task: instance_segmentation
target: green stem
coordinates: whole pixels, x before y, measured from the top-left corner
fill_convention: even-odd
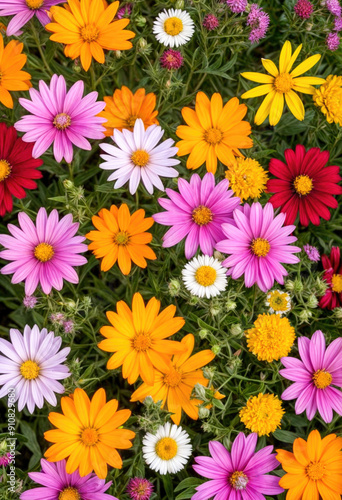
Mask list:
[[[36,45],[40,54],[41,58],[48,73],[51,77],[53,74],[53,72],[50,67],[46,59],[43,51],[42,48],[39,36],[39,34],[36,29],[34,23],[34,19],[33,17],[31,24],[32,29],[32,33],[36,43]]]

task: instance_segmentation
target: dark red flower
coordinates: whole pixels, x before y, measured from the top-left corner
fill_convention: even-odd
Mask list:
[[[42,160],[32,158],[33,143],[27,143],[17,136],[17,132],[13,126],[7,127],[4,123],[0,123],[0,216],[4,216],[6,212],[11,212],[13,207],[12,196],[21,199],[26,198],[26,193],[25,189],[37,189],[37,184],[32,180],[42,178],[42,173],[36,169],[43,164]]]
[[[330,219],[331,215],[328,207],[337,209],[338,203],[333,195],[342,194],[342,187],[336,184],[341,180],[338,166],[326,166],[329,159],[329,152],[325,151],[321,152],[319,148],[312,148],[307,151],[303,145],[297,145],[295,151],[290,149],[285,150],[286,164],[277,159],[271,159],[269,169],[270,173],[278,178],[267,181],[267,192],[275,193],[269,200],[275,208],[281,207],[281,212],[286,213],[285,224],[289,225],[293,224],[299,212],[300,223],[307,227],[310,221],[315,225],[320,225],[320,217],[326,220]]]
[[[330,310],[334,309],[336,307],[342,307],[342,265],[340,253],[340,249],[337,247],[332,247],[332,249],[329,257],[326,255],[322,255],[322,264],[325,271],[323,277],[323,278],[327,283],[329,287],[326,292],[324,296],[320,299],[319,306],[322,308],[326,308]]]

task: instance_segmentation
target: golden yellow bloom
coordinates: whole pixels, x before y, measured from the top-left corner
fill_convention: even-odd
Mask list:
[[[247,112],[246,105],[240,104],[236,97],[229,100],[224,107],[221,95],[216,92],[210,99],[202,92],[197,92],[195,110],[186,107],[182,109],[182,116],[187,125],[178,126],[176,133],[182,140],[175,145],[179,148],[178,156],[189,155],[187,162],[187,169],[198,169],[205,161],[208,172],[216,173],[218,159],[226,166],[236,163],[236,156],[244,157],[238,148],[247,149],[253,147],[253,140],[248,137],[251,133],[251,127],[248,121],[242,121]]]
[[[260,438],[260,436],[267,435],[267,436],[281,426],[281,420],[285,412],[282,407],[282,402],[273,394],[265,394],[259,393],[259,396],[251,396],[248,400],[245,407],[242,408],[239,413],[240,419],[251,432],[256,432]]]
[[[192,391],[197,383],[207,387],[209,382],[204,376],[201,368],[214,359],[215,355],[211,350],[207,350],[201,351],[192,356],[191,355],[194,348],[194,337],[191,333],[184,337],[180,343],[185,351],[174,355],[172,361],[168,367],[163,364],[158,365],[155,375],[154,383],[152,387],[144,382],[132,395],[131,401],[143,401],[147,396],[151,396],[155,402],[162,401],[162,408],[167,407],[168,411],[172,413],[171,417],[174,423],[178,425],[180,421],[182,409],[191,419],[198,420],[198,407],[203,401],[191,398]],[[221,399],[222,395],[215,393],[216,399]]]
[[[150,386],[154,384],[155,378],[155,369],[169,369],[171,354],[184,352],[184,346],[179,342],[165,339],[172,336],[184,326],[185,322],[183,318],[174,316],[177,308],[172,304],[159,313],[160,301],[155,298],[150,299],[146,306],[140,293],[135,293],[132,302],[132,311],[123,300],[116,303],[117,312],[107,311],[107,317],[112,326],[103,326],[99,332],[106,338],[97,345],[103,351],[116,353],[108,360],[107,369],[115,369],[122,366],[122,377],[128,379],[128,383],[133,384],[139,376]]]
[[[236,163],[229,166],[225,176],[229,180],[230,188],[234,191],[235,196],[240,197],[241,201],[247,200],[249,198],[260,198],[261,194],[265,191],[265,187],[268,179],[267,173],[259,163],[259,162],[251,158],[236,158]]]
[[[342,493],[342,438],[338,437],[334,434],[330,434],[322,439],[318,430],[313,430],[309,435],[307,441],[301,438],[294,439],[293,448],[293,453],[281,449],[277,450],[277,460],[281,463],[283,468],[287,473],[280,480],[279,485],[283,488],[289,490],[286,498],[293,500],[340,500]]]
[[[300,121],[304,120],[305,112],[304,106],[300,98],[295,91],[307,94],[314,94],[315,90],[314,85],[322,84],[326,81],[322,78],[314,77],[299,77],[313,67],[321,58],[320,54],[314,55],[305,60],[292,70],[292,68],[303,46],[299,45],[292,55],[292,44],[287,40],[281,50],[279,61],[279,70],[271,60],[263,59],[261,61],[269,75],[252,72],[245,72],[240,74],[245,78],[254,82],[263,84],[244,93],[241,97],[245,99],[265,95],[266,97],[256,113],[254,122],[258,125],[262,124],[269,115],[269,124],[274,127],[279,121],[282,115],[284,106],[284,96],[287,105],[293,115]]]
[[[317,89],[313,95],[313,99],[316,106],[321,108],[322,113],[325,115],[328,123],[336,123],[342,127],[342,76],[330,75],[326,78],[326,82]]]
[[[260,314],[254,324],[254,327],[246,331],[247,344],[249,351],[256,355],[258,360],[272,362],[288,355],[293,345],[295,338],[295,330],[291,325],[287,318],[283,318],[278,314]]]
[[[118,469],[122,469],[122,460],[116,449],[127,449],[132,447],[131,441],[136,436],[133,431],[121,428],[131,415],[131,410],[123,410],[117,411],[118,402],[115,398],[107,402],[105,390],[101,388],[93,395],[91,401],[83,389],[77,388],[72,395],[61,399],[62,414],[51,412],[48,419],[57,429],[47,431],[43,434],[47,441],[54,443],[44,454],[49,462],[57,462],[67,458],[66,472],[70,474],[74,472],[79,468],[79,473],[83,477],[94,471],[99,478],[105,479],[107,475],[107,464]]]
[[[133,94],[131,90],[124,85],[121,89],[115,89],[113,96],[106,96],[102,99],[106,102],[106,108],[98,115],[107,119],[107,122],[103,124],[106,128],[105,136],[113,136],[113,129],[117,129],[121,131],[123,129],[133,130],[136,119],[140,118],[144,123],[145,129],[153,124],[159,124],[157,119],[158,111],[154,109],[156,105],[156,95],[153,93],[146,94],[145,89],[140,88]]]
[[[50,9],[53,18],[53,22],[46,24],[46,30],[53,32],[50,39],[57,42],[65,44],[65,55],[73,59],[80,57],[81,63],[85,71],[88,71],[93,57],[98,62],[102,64],[105,62],[104,50],[126,50],[131,48],[132,44],[129,40],[135,36],[134,32],[123,29],[129,24],[129,19],[113,20],[118,9],[119,5],[119,1],[115,1],[107,7],[103,0],[68,0],[66,7],[54,6]]]
[[[131,270],[131,262],[142,268],[146,268],[147,264],[146,259],[155,260],[156,256],[154,252],[148,245],[152,240],[152,234],[145,231],[152,226],[154,222],[152,218],[145,218],[145,211],[140,209],[130,214],[127,204],[122,204],[119,209],[113,204],[109,210],[105,209],[101,209],[97,216],[92,217],[92,221],[97,230],[91,231],[85,237],[93,242],[88,246],[98,260],[102,258],[101,267],[101,271],[107,271],[118,261],[119,268],[124,275],[128,275]]]
[[[21,53],[23,49],[23,44],[16,40],[11,40],[5,47],[2,34],[0,32],[0,102],[8,108],[13,108],[13,100],[9,91],[23,91],[27,90],[32,86],[30,82],[31,78],[30,74],[21,70],[25,64],[27,59],[27,56]]]

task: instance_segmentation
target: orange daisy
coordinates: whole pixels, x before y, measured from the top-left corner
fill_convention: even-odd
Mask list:
[[[235,97],[229,100],[224,107],[221,95],[216,92],[210,99],[202,92],[198,92],[196,98],[195,110],[186,107],[181,110],[183,118],[187,124],[178,126],[176,133],[182,140],[175,145],[179,148],[178,156],[189,155],[187,162],[187,169],[197,169],[206,161],[207,172],[216,173],[218,158],[224,165],[228,166],[236,164],[235,156],[244,157],[239,148],[247,149],[253,147],[253,140],[248,137],[251,133],[250,122],[242,121],[247,112],[246,104],[239,104],[239,100]]]
[[[200,384],[207,388],[209,381],[204,376],[201,368],[214,359],[215,355],[211,350],[205,350],[191,356],[194,346],[194,337],[191,333],[184,337],[180,343],[185,348],[184,352],[178,353],[173,356],[172,363],[166,366],[158,365],[155,375],[153,387],[145,383],[140,386],[133,394],[131,400],[133,402],[139,401],[143,402],[147,396],[151,396],[155,402],[162,401],[162,408],[167,406],[168,411],[172,413],[171,417],[174,423],[178,425],[180,422],[182,409],[191,419],[198,420],[198,407],[203,401],[196,399],[191,399],[192,392],[196,384]],[[215,393],[215,397],[221,399],[219,393]]]
[[[113,20],[119,7],[119,2],[115,1],[108,6],[103,0],[68,0],[66,7],[56,6],[51,7],[50,11],[53,18],[53,22],[46,24],[46,30],[53,32],[50,38],[53,41],[65,44],[64,54],[72,59],[80,57],[81,63],[85,71],[88,71],[93,58],[102,65],[105,61],[104,50],[126,50],[132,48],[132,44],[129,40],[135,36],[135,33],[124,29],[129,23],[129,19]]]
[[[293,453],[283,450],[277,450],[277,460],[281,463],[283,468],[287,473],[280,480],[279,485],[285,489],[289,490],[286,496],[287,500],[300,500],[304,499],[311,500],[340,500],[342,493],[342,438],[338,437],[334,434],[330,434],[322,439],[318,430],[314,430],[309,434],[307,442],[301,438],[294,439],[293,448]]]
[[[54,444],[46,451],[45,456],[49,462],[57,462],[67,458],[66,472],[71,474],[79,468],[79,473],[83,477],[94,471],[99,478],[105,479],[107,475],[107,464],[117,469],[122,469],[122,460],[116,449],[127,449],[132,447],[131,441],[136,436],[133,431],[121,428],[131,415],[131,411],[127,409],[118,411],[118,402],[115,398],[107,402],[105,390],[101,388],[93,395],[91,401],[83,389],[77,388],[71,396],[61,398],[62,414],[51,412],[48,417],[50,421],[57,429],[50,430],[44,433],[45,439]]]
[[[159,123],[156,117],[159,111],[155,110],[156,102],[156,95],[153,93],[146,94],[145,89],[141,88],[134,93],[126,86],[122,86],[122,89],[115,89],[113,96],[106,96],[102,99],[106,102],[106,108],[98,115],[107,119],[107,122],[103,124],[106,128],[105,136],[113,136],[113,129],[119,130],[126,129],[133,131],[135,121],[139,118],[144,122],[145,129],[154,124],[158,125]]]
[[[97,345],[102,350],[116,353],[108,360],[107,369],[115,369],[122,366],[122,376],[127,379],[129,384],[133,384],[140,375],[144,382],[150,386],[154,384],[155,378],[155,368],[168,370],[172,354],[184,352],[184,345],[178,341],[164,340],[177,332],[184,326],[185,322],[183,318],[174,316],[176,312],[176,306],[170,305],[159,314],[160,306],[160,301],[155,298],[150,299],[146,306],[140,293],[135,293],[132,302],[132,311],[123,300],[116,303],[117,312],[107,311],[107,317],[112,326],[103,326],[99,332],[106,338]]]
[[[145,218],[145,211],[140,209],[130,214],[127,204],[122,204],[119,209],[114,205],[110,206],[110,210],[105,209],[101,209],[97,216],[92,217],[92,221],[97,230],[90,231],[85,237],[93,242],[88,246],[98,260],[102,258],[101,267],[101,271],[108,271],[118,261],[119,268],[124,275],[128,275],[131,270],[131,265],[132,261],[138,266],[145,269],[147,265],[146,259],[155,260],[156,256],[154,252],[148,245],[152,240],[152,234],[145,231],[151,227],[154,222],[152,218]]]
[[[27,90],[32,86],[30,82],[31,78],[30,74],[24,71],[21,71],[27,60],[27,56],[21,53],[23,49],[23,44],[16,40],[11,40],[5,47],[2,34],[0,32],[0,102],[8,108],[13,109],[13,100],[9,91],[23,91]]]

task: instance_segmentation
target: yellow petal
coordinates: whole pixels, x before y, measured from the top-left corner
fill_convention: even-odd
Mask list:
[[[270,109],[270,113],[269,122],[271,126],[275,126],[279,121],[281,117],[283,112],[284,102],[284,95],[281,93],[276,92],[275,96],[272,102]]]
[[[297,85],[297,84],[301,86],[314,85],[321,85],[326,82],[326,80],[322,78],[318,77],[298,77],[293,80],[293,83]]]
[[[287,40],[283,46],[280,54],[279,63],[279,72],[282,73],[286,72],[286,69],[291,59],[292,51],[291,43]]]
[[[279,75],[279,72],[275,64],[271,60],[262,58],[261,61],[264,67],[271,75],[275,77]]]
[[[266,119],[270,112],[271,105],[276,94],[276,90],[274,90],[268,94],[267,95],[260,106],[255,116],[254,123],[255,121],[256,125],[261,125]]]
[[[299,96],[292,90],[285,94],[285,99],[288,106],[290,110],[297,120],[302,121],[304,120],[305,112],[304,106]]]
[[[291,75],[294,78],[304,73],[313,67],[320,60],[321,56],[320,54],[317,54],[310,57],[297,66],[292,72]]]
[[[286,69],[285,68],[285,72],[290,72],[293,65],[296,60],[297,59],[300,52],[302,48],[302,44],[300,44],[296,49],[294,53],[292,55]]]
[[[240,74],[245,78],[254,82],[261,83],[272,83],[274,79],[272,76],[261,73],[253,72],[245,72]]]
[[[244,93],[244,94],[240,97],[244,99],[261,96],[267,94],[273,90],[273,85],[271,84],[266,84],[254,88]]]

